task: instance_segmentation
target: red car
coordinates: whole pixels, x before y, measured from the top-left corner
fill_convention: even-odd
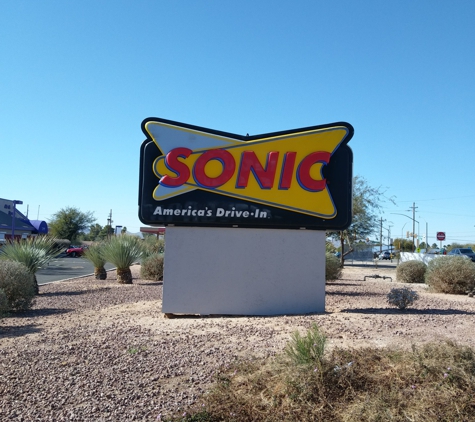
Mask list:
[[[71,245],[65,252],[67,256],[72,257],[80,256],[84,253],[84,249],[83,247],[73,246]]]

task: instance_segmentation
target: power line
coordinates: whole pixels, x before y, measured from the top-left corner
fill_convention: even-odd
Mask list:
[[[417,199],[417,202],[424,202],[431,201],[446,200],[457,199],[470,198],[475,197],[475,195],[468,195],[464,196],[448,197],[443,198],[439,198],[423,199]],[[403,202],[401,203],[408,202],[412,202],[414,201],[404,200],[400,200],[396,202]]]

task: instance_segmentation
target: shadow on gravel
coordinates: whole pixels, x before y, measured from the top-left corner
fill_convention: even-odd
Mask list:
[[[403,315],[405,314],[414,315],[475,315],[475,312],[465,311],[453,309],[408,309],[402,310],[390,308],[357,308],[353,309],[344,309],[340,312],[350,313],[373,314]]]
[[[41,292],[40,297],[47,297],[66,296],[77,296],[85,294],[101,292],[102,291],[107,291],[111,289],[110,287],[101,287],[103,288],[72,291],[62,291],[50,292],[42,293]]]
[[[154,282],[142,283],[138,282],[133,284],[144,286],[161,286],[163,285],[163,281],[159,281],[158,282]]]
[[[34,325],[26,325],[24,326],[4,326],[0,328],[0,340],[1,338],[12,337],[20,337],[29,334],[37,333],[42,331],[42,329],[38,328]]]
[[[74,310],[72,309],[50,308],[44,308],[40,309],[33,309],[19,313],[12,313],[11,316],[15,318],[24,318],[41,317],[55,315],[59,315],[71,312]]]
[[[397,264],[395,260],[391,263],[387,262],[388,263],[382,263],[382,261],[378,261],[378,262],[377,266],[372,263],[358,263],[360,262],[351,263],[345,262],[345,266],[342,268],[352,268],[350,267],[366,268],[369,270],[376,270],[379,268],[390,268],[395,269]]]
[[[379,293],[359,292],[328,292],[327,290],[326,295],[333,296],[331,295],[340,296],[355,296],[353,297],[362,296],[385,296],[387,295],[383,293]]]

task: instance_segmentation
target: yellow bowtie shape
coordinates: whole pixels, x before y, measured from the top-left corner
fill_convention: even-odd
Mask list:
[[[163,154],[155,159],[152,170],[159,179],[159,184],[153,192],[153,198],[158,201],[164,200],[197,189],[243,200],[328,219],[334,218],[337,212],[322,172],[323,167],[330,163],[332,155],[348,135],[348,127],[338,126],[299,131],[247,141],[243,141],[216,134],[156,121],[150,121],[145,124],[146,130]]]

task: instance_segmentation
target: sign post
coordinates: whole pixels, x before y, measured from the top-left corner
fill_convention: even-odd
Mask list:
[[[143,120],[142,129],[147,138],[141,145],[140,163],[139,216],[142,223],[152,226],[166,225],[166,249],[164,273],[163,313],[178,313],[270,315],[275,314],[293,314],[324,311],[325,283],[325,232],[329,230],[343,230],[351,224],[352,184],[352,153],[347,144],[353,135],[353,127],[345,122],[253,136],[242,136],[157,118]]]
[[[446,238],[446,236],[445,232],[437,232],[436,237],[440,242],[440,249],[442,249],[442,240],[443,242]]]

